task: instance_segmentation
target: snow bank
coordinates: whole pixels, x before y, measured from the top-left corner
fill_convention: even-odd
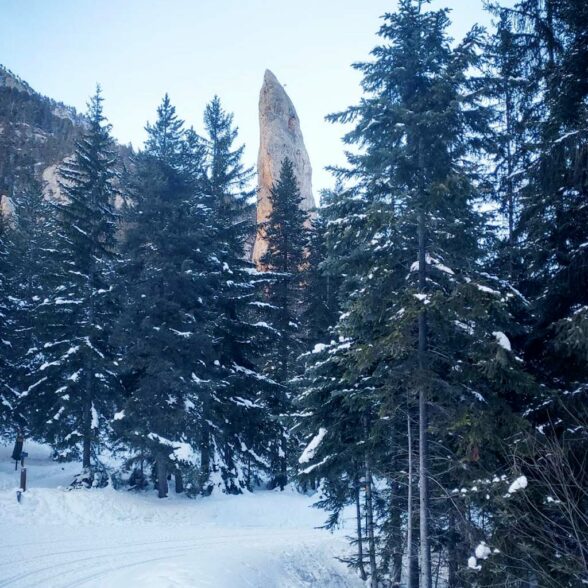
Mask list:
[[[16,588],[33,587],[62,588],[75,586],[121,588],[132,586],[177,588],[255,586],[270,586],[278,588],[299,588],[311,586],[346,588],[359,588],[364,585],[336,557],[347,557],[348,547],[345,537],[354,524],[333,534],[317,528],[324,523],[325,513],[310,507],[316,499],[288,489],[284,491],[263,491],[236,496],[217,495],[191,500],[173,492],[173,481],[169,498],[159,501],[153,492],[138,493],[105,489],[67,491],[66,487],[81,469],[80,463],[59,464],[51,461],[51,452],[47,447],[26,441],[29,487],[20,504],[15,500],[19,474],[10,460],[12,445],[0,446],[0,575],[4,584]]]

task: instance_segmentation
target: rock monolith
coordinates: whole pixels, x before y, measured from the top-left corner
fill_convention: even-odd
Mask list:
[[[270,189],[278,178],[281,164],[284,159],[288,158],[292,161],[302,197],[301,207],[305,210],[312,210],[315,206],[312,190],[312,170],[308,154],[305,147],[299,119],[293,103],[272,71],[266,70],[259,100],[260,142],[258,160],[257,222],[259,227],[253,249],[252,258],[258,268],[262,269],[260,261],[267,248],[264,233],[260,225],[268,219],[271,212]]]

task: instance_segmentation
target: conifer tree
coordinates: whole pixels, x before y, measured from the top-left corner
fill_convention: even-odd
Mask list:
[[[366,432],[363,439],[381,449],[369,453],[364,472],[368,481],[375,465],[382,471],[407,471],[406,458],[418,458],[420,587],[431,587],[431,547],[441,545],[447,533],[456,531],[462,549],[476,522],[464,516],[464,507],[454,501],[441,508],[439,488],[463,484],[482,466],[495,469],[501,462],[498,440],[514,431],[515,417],[503,418],[503,428],[497,436],[493,427],[496,414],[510,414],[510,398],[527,390],[531,381],[519,368],[506,333],[514,329],[507,303],[515,295],[506,284],[482,271],[484,232],[483,219],[476,207],[479,173],[469,157],[480,150],[488,133],[489,112],[479,103],[478,82],[468,73],[478,65],[480,31],[474,28],[456,48],[450,46],[446,31],[448,24],[447,12],[427,10],[426,3],[404,0],[396,13],[387,15],[379,35],[387,42],[373,50],[374,61],[356,66],[363,74],[364,98],[359,106],[329,118],[334,121],[356,123],[344,140],[361,148],[349,156],[349,168],[336,171],[354,184],[353,192],[341,202],[340,210],[359,209],[355,216],[340,217],[343,243],[350,241],[346,277],[342,287],[344,312],[335,330],[345,343],[346,371],[341,394],[350,394],[349,381],[365,390]],[[370,580],[375,587],[383,573],[399,577],[399,519],[388,515],[381,529],[384,534],[382,561],[390,561],[390,568],[382,571],[372,560]],[[401,495],[397,477],[389,475],[388,513],[397,513],[403,499],[409,512],[413,505]],[[406,421],[418,430],[415,456],[406,450]],[[465,561],[452,551],[450,565],[462,578],[468,576]],[[418,491],[411,477],[403,482],[408,491]],[[466,527],[450,528],[454,519],[467,520]],[[462,460],[471,465],[461,470],[455,466]],[[409,585],[415,586],[416,577],[409,573]],[[450,583],[454,586],[460,581],[455,574]],[[433,487],[436,497],[432,503],[429,493]]]
[[[80,443],[84,473],[78,481],[86,485],[101,483],[102,479],[94,477],[93,451],[104,430],[104,422],[110,418],[118,385],[114,370],[114,351],[109,340],[116,314],[116,306],[113,300],[116,217],[114,206],[115,155],[109,126],[103,116],[102,97],[99,88],[88,104],[88,127],[76,145],[75,153],[60,169],[60,186],[66,201],[56,206],[58,219],[57,238],[54,244],[58,284],[37,306],[38,318],[47,328],[31,362],[36,366],[30,373],[31,382],[28,391],[45,397],[44,406],[48,407],[44,429],[45,435],[62,456],[69,455]]]
[[[496,34],[507,27],[511,43],[499,47],[498,59],[515,61],[529,83],[520,88],[521,99],[533,115],[523,118],[527,157],[520,162],[519,216],[515,219],[514,236],[517,241],[520,266],[515,285],[528,298],[530,315],[527,330],[520,339],[524,344],[525,359],[540,385],[524,405],[525,414],[535,428],[524,436],[527,455],[517,457],[517,467],[533,490],[524,493],[524,499],[505,501],[499,527],[492,536],[504,556],[486,563],[481,569],[488,579],[504,572],[523,582],[537,582],[542,585],[571,585],[585,575],[578,546],[588,534],[588,524],[569,515],[586,508],[576,497],[575,488],[586,484],[585,474],[578,465],[588,452],[585,402],[588,378],[585,338],[587,297],[586,244],[588,237],[586,210],[587,137],[585,128],[587,87],[586,79],[588,11],[585,3],[572,0],[538,2],[533,0],[521,0],[511,7],[494,7],[501,25]],[[523,513],[533,510],[542,523],[535,527],[535,517],[527,526]],[[566,497],[568,516],[556,507],[563,493]],[[504,534],[502,524],[507,524],[512,532]]]
[[[11,277],[12,339],[11,346],[12,384],[19,394],[15,407],[15,423],[22,432],[42,440],[48,412],[54,399],[50,392],[44,394],[42,389],[28,389],[35,381],[30,378],[39,368],[42,362],[41,348],[52,335],[50,324],[45,319],[51,317],[51,313],[44,313],[49,308],[44,303],[60,284],[58,277],[61,270],[55,263],[57,238],[54,206],[45,199],[40,184],[34,180],[32,176],[19,184],[14,195],[14,203],[16,220],[12,228],[10,246],[8,252],[10,258],[19,260],[14,266]]]
[[[506,277],[514,284],[523,271],[520,255],[519,236],[516,231],[521,210],[522,189],[526,180],[524,170],[529,164],[531,153],[529,146],[533,143],[532,130],[540,118],[535,99],[539,86],[537,77],[533,75],[529,61],[525,57],[525,45],[507,11],[498,5],[492,5],[488,8],[497,19],[496,29],[484,49],[483,58],[487,65],[486,92],[493,102],[494,117],[493,176],[499,213],[498,228],[497,272]]]
[[[0,328],[2,335],[0,343],[0,435],[6,435],[13,432],[14,424],[15,405],[17,398],[17,390],[12,384],[14,372],[13,359],[13,344],[9,335],[13,326],[11,316],[13,305],[11,301],[11,273],[10,252],[11,234],[9,220],[4,216],[4,211],[0,211]]]
[[[300,317],[302,306],[303,272],[305,261],[306,230],[307,214],[299,207],[302,200],[295,175],[292,162],[286,158],[281,165],[279,178],[270,191],[271,213],[264,227],[267,243],[267,251],[260,261],[266,269],[273,273],[272,280],[267,289],[267,300],[274,308],[274,317],[273,324],[279,333],[278,345],[274,355],[268,362],[269,371],[279,383],[284,384],[293,376],[294,362],[301,348],[301,332]]]
[[[272,416],[276,411],[280,388],[275,381],[262,373],[262,356],[275,332],[264,317],[262,284],[265,280],[245,257],[246,240],[254,234],[250,182],[253,172],[242,164],[243,146],[235,146],[238,132],[233,123],[233,116],[224,111],[219,98],[215,97],[207,106],[204,114],[205,174],[203,188],[211,201],[214,251],[220,267],[215,284],[213,349],[218,372],[214,391],[205,410],[203,441],[203,475],[210,477],[209,492],[217,485],[228,493],[239,493],[245,487],[250,487],[269,466],[270,446],[279,435],[280,425]]]
[[[277,336],[276,346],[265,353],[266,370],[281,387],[280,398],[276,398],[274,409],[285,415],[290,411],[290,403],[292,399],[291,381],[295,373],[295,362],[302,349],[303,328],[301,323],[302,299],[304,287],[305,251],[308,230],[305,225],[307,214],[299,207],[302,200],[292,162],[286,158],[281,165],[279,178],[270,190],[271,213],[263,228],[267,243],[267,250],[260,261],[270,278],[266,290],[267,301],[272,310],[272,323]],[[286,484],[288,457],[291,452],[285,437],[277,442],[277,453],[274,457],[272,469],[280,472],[270,484],[282,487]]]
[[[325,264],[328,257],[327,234],[328,213],[326,212],[330,205],[332,195],[326,190],[321,193],[321,207],[313,212],[313,217],[307,237],[307,255],[305,259],[305,283],[304,302],[301,317],[303,336],[308,348],[319,342],[327,343],[329,339],[329,329],[335,324],[337,317],[337,292],[339,281],[338,276],[329,271]]]
[[[198,142],[187,142],[183,126],[166,94],[157,112],[158,116],[154,126],[147,125],[148,138],[144,152],[138,156],[126,214],[127,224],[120,275],[125,288],[125,305],[117,333],[117,340],[122,348],[121,366],[126,396],[114,424],[115,431],[138,455],[154,464],[159,497],[167,496],[167,475],[175,473],[176,491],[183,490],[183,474],[191,475],[193,490],[198,491],[199,476],[192,475],[198,461],[196,453],[201,442],[202,410],[211,389],[210,382],[215,370],[211,353],[210,314],[212,290],[210,276],[217,272],[219,263],[211,250],[210,206],[198,183],[202,172],[202,148]]]

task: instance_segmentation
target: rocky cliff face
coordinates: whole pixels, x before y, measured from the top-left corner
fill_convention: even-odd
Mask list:
[[[76,139],[80,137],[87,123],[85,117],[77,113],[74,108],[39,94],[15,74],[0,65],[0,212],[4,217],[16,214],[10,197],[24,183],[28,182],[32,177],[41,183],[46,199],[57,200],[62,198],[58,183],[58,169],[60,164],[74,153]],[[120,165],[130,166],[131,147],[127,146],[117,145]],[[120,199],[115,204],[120,205]]]
[[[293,163],[303,200],[302,205],[303,210],[312,210],[315,206],[312,190],[312,170],[308,154],[305,147],[298,116],[291,100],[273,73],[266,69],[259,100],[260,145],[258,163],[257,224],[265,222],[271,213],[270,190],[278,178],[281,164],[285,158],[289,158]],[[251,257],[258,267],[267,247],[262,229],[258,230]]]
[[[74,143],[85,123],[83,117],[77,114],[75,110],[35,92],[29,85],[7,69],[0,65],[0,196],[11,195],[15,185],[32,175],[41,181],[46,170],[62,161],[65,157],[73,152]]]

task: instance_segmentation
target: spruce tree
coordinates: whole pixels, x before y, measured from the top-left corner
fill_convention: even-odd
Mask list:
[[[252,201],[253,192],[248,188],[253,172],[242,164],[243,146],[235,146],[238,132],[233,123],[233,116],[225,112],[217,96],[206,107],[204,115],[205,173],[202,189],[210,199],[214,252],[220,268],[215,277],[213,351],[218,372],[209,402],[204,406],[202,460],[203,477],[209,477],[208,491],[219,485],[225,492],[236,493],[255,484],[261,473],[268,470],[272,443],[279,437],[280,425],[273,416],[277,409],[276,400],[279,396],[279,385],[262,371],[262,357],[275,333],[265,318],[262,288],[265,279],[246,258],[246,242],[254,234]]]
[[[315,210],[307,237],[304,280],[305,284],[302,313],[301,314],[302,336],[307,347],[311,347],[320,342],[325,343],[329,341],[329,330],[335,324],[337,317],[337,290],[339,281],[338,276],[331,274],[325,266],[328,255],[326,236],[327,232],[327,216],[325,212],[329,204],[330,194],[325,190],[321,196],[321,208]]]
[[[519,215],[515,220],[514,231],[520,262],[515,285],[529,301],[530,316],[526,332],[520,337],[528,364],[540,385],[524,405],[525,414],[534,427],[519,445],[528,449],[524,455],[517,452],[517,471],[526,475],[530,489],[519,500],[505,500],[497,531],[492,536],[504,556],[486,563],[482,570],[489,578],[505,572],[523,582],[537,581],[542,585],[572,585],[584,576],[580,545],[588,533],[588,525],[567,515],[586,509],[584,501],[577,499],[576,488],[587,483],[579,464],[588,452],[585,402],[588,378],[585,340],[587,293],[586,254],[587,228],[586,139],[586,64],[588,57],[586,34],[588,15],[586,3],[572,0],[538,2],[534,0],[521,0],[512,7],[495,7],[501,23],[496,35],[508,28],[510,44],[499,46],[498,59],[514,61],[528,81],[518,92],[531,115],[523,118],[527,157],[520,161]],[[557,507],[564,492],[567,497],[567,514]],[[537,526],[535,517],[527,521],[524,514],[531,509],[543,523]],[[563,469],[569,472],[561,484]],[[512,533],[501,532],[507,524]],[[546,505],[544,495],[552,497]]]
[[[115,195],[115,155],[109,126],[103,116],[102,97],[99,88],[88,104],[88,125],[71,158],[59,168],[60,185],[65,201],[56,205],[57,223],[56,238],[54,242],[57,284],[37,306],[37,321],[47,326],[31,364],[29,394],[42,395],[47,409],[44,434],[63,458],[76,452],[80,443],[84,473],[78,481],[86,485],[101,483],[101,479],[94,476],[93,452],[104,431],[105,423],[111,417],[118,384],[114,369],[114,352],[109,338],[117,313],[113,296],[114,276],[116,217],[114,206]]]
[[[18,396],[18,391],[12,383],[14,379],[14,348],[12,339],[9,335],[13,327],[13,322],[11,317],[13,309],[11,282],[11,271],[12,265],[10,257],[11,241],[10,219],[6,218],[4,210],[0,210],[0,293],[0,328],[2,335],[0,343],[0,435],[4,436],[14,432],[15,425],[14,420],[15,406]]]
[[[124,259],[120,266],[120,279],[125,291],[125,302],[117,333],[117,340],[121,348],[120,370],[125,386],[125,399],[113,424],[115,432],[135,453],[135,461],[145,459],[154,465],[159,497],[167,496],[167,475],[175,473],[176,491],[183,490],[183,475],[191,475],[191,490],[198,491],[199,478],[193,471],[198,461],[197,451],[201,442],[203,409],[211,390],[210,381],[215,370],[211,353],[212,340],[210,335],[212,290],[210,277],[219,271],[219,263],[211,250],[210,205],[198,186],[202,170],[202,149],[198,142],[186,141],[183,125],[166,95],[157,111],[158,116],[154,126],[147,125],[148,138],[144,151],[137,156],[135,173],[131,184],[126,213],[127,228],[123,248]]]
[[[302,335],[301,331],[300,316],[302,309],[303,273],[305,262],[305,246],[307,242],[307,215],[300,207],[302,200],[292,162],[286,158],[281,164],[279,178],[271,188],[269,197],[272,208],[269,218],[263,227],[267,242],[267,251],[261,259],[262,266],[273,274],[271,281],[267,288],[267,300],[274,309],[273,325],[279,334],[276,351],[268,362],[268,370],[277,381],[284,385],[293,376],[295,359],[300,352]]]
[[[296,360],[302,349],[303,331],[301,320],[305,273],[305,247],[307,243],[307,214],[299,207],[302,200],[292,162],[286,158],[281,165],[279,178],[270,190],[270,200],[272,208],[269,218],[262,226],[267,242],[267,251],[260,260],[269,279],[266,289],[266,299],[272,310],[272,325],[277,336],[276,347],[265,352],[266,371],[281,387],[280,397],[274,400],[274,409],[285,415],[289,412],[292,398],[291,381],[295,374]],[[292,455],[285,437],[278,441],[272,467],[276,474],[270,485],[278,485],[283,488],[287,480],[288,456]]]
[[[45,423],[54,398],[51,393],[43,394],[41,390],[29,389],[36,381],[32,377],[42,364],[41,348],[51,336],[50,313],[44,313],[48,308],[43,303],[60,284],[58,277],[61,270],[54,262],[57,252],[56,213],[54,206],[45,199],[41,186],[32,176],[18,185],[14,195],[14,202],[16,219],[11,232],[12,236],[8,253],[11,259],[18,259],[18,263],[14,264],[10,281],[11,289],[12,326],[11,361],[13,369],[11,380],[14,387],[19,393],[15,408],[15,422],[23,432],[44,441]]]
[[[356,126],[344,139],[360,148],[349,156],[349,167],[335,171],[353,184],[353,190],[342,198],[339,209],[348,213],[337,220],[345,279],[341,287],[343,313],[335,330],[345,343],[345,378],[340,394],[351,394],[350,381],[364,392],[366,422],[363,440],[376,449],[367,453],[365,472],[367,481],[375,467],[388,474],[387,511],[382,521],[381,561],[388,569],[379,569],[370,550],[372,586],[386,573],[398,579],[401,544],[399,509],[414,513],[412,504],[398,483],[419,496],[420,586],[431,587],[431,550],[440,551],[450,531],[463,551],[477,519],[464,517],[465,506],[456,501],[444,503],[442,489],[464,484],[481,470],[505,467],[505,456],[500,454],[500,437],[513,433],[516,417],[503,417],[500,434],[493,429],[497,414],[511,415],[510,399],[527,391],[531,380],[520,370],[506,334],[516,329],[507,305],[516,295],[507,284],[483,271],[484,217],[477,211],[479,172],[470,159],[484,147],[491,115],[480,102],[478,81],[469,74],[478,66],[480,31],[474,28],[458,46],[451,48],[446,30],[449,22],[446,11],[430,11],[424,3],[405,0],[394,14],[386,15],[380,34],[386,43],[373,50],[374,61],[355,66],[363,73],[364,98],[359,106],[330,117],[332,121],[351,122]],[[455,551],[448,553],[452,569],[464,579],[468,574],[465,562]],[[415,465],[418,459],[418,476],[398,477],[396,473]],[[410,540],[409,559],[414,561],[415,542]],[[417,578],[409,572],[409,585],[416,586]],[[407,431],[407,423],[415,436],[411,444]],[[410,513],[407,534],[414,529]],[[454,574],[451,585],[460,581]]]

